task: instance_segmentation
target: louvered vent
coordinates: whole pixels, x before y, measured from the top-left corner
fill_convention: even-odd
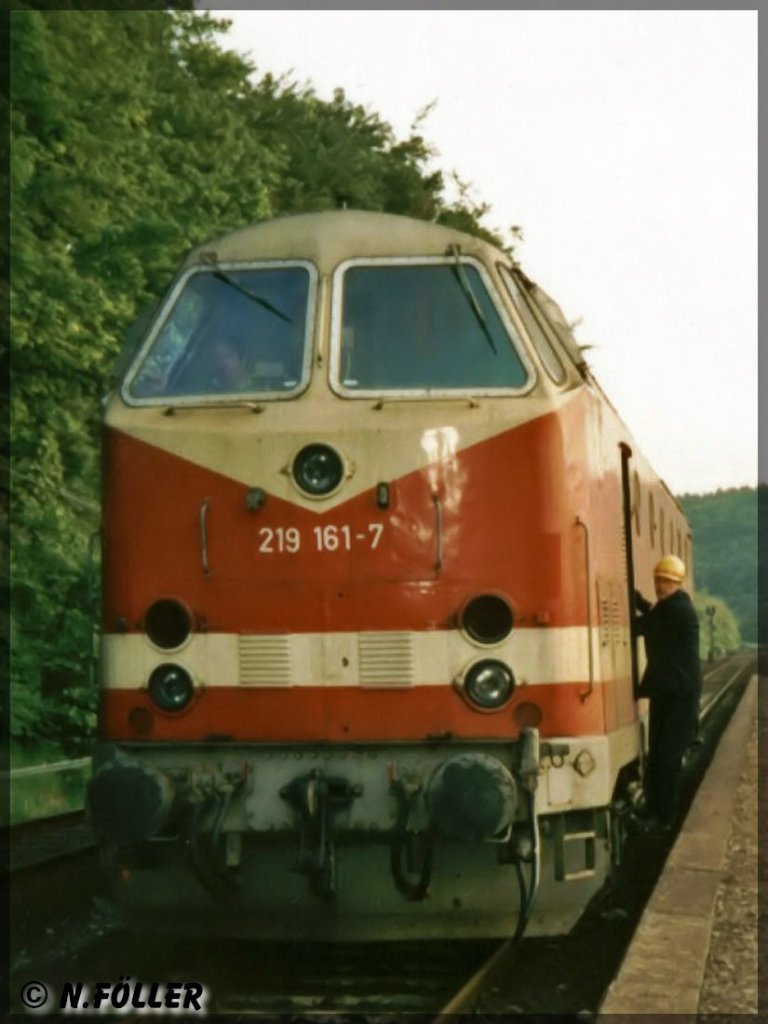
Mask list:
[[[612,587],[611,615],[612,627],[612,638],[614,645],[619,645],[622,640],[622,634],[619,603],[618,599],[615,595],[614,588]]]
[[[620,644],[622,640],[620,609],[615,587],[613,581],[598,586],[600,606],[600,634],[602,646],[606,647],[610,645],[614,647]]]
[[[410,633],[402,632],[388,632],[386,633],[360,633],[358,642],[360,683],[364,686],[381,687],[413,686],[413,660],[412,637]]]
[[[600,591],[600,634],[601,644],[603,647],[608,646],[611,640],[611,612],[609,599]],[[599,591],[603,589],[599,587]]]
[[[240,683],[246,685],[277,686],[287,686],[292,684],[292,663],[289,636],[246,635],[239,638],[239,661]]]

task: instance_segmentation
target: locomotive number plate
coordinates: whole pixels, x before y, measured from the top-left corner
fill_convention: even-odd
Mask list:
[[[258,553],[263,554],[294,554],[307,549],[316,552],[326,552],[349,551],[358,546],[374,551],[379,545],[385,527],[380,523],[369,523],[363,528],[354,528],[348,524],[317,526],[310,529],[300,529],[296,527],[261,527],[258,532]]]

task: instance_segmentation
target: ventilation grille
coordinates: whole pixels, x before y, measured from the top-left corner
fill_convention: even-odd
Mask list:
[[[609,582],[600,588],[600,610],[601,642],[603,646],[616,646],[621,643],[622,635],[620,609],[613,582]]]
[[[289,636],[276,636],[253,635],[239,637],[239,673],[240,683],[246,685],[279,686],[287,686],[292,684],[292,663]]]
[[[413,685],[413,655],[411,634],[403,632],[387,632],[385,633],[360,633],[358,640],[359,668],[360,685],[372,687],[393,687]]]

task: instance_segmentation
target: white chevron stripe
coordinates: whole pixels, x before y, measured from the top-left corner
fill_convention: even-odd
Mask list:
[[[429,468],[438,480],[455,469],[456,456],[465,449],[563,407],[580,392],[471,400],[465,398],[382,402],[340,399],[325,388],[318,388],[311,401],[266,403],[260,416],[245,407],[176,409],[173,417],[164,416],[164,407],[128,408],[117,398],[108,405],[106,424],[123,433],[248,486],[263,486],[269,493],[320,515],[375,487],[379,481],[394,481],[413,471]],[[337,492],[324,498],[311,498],[299,491],[287,470],[295,454],[306,444],[317,440],[335,446],[345,462],[347,477]]]

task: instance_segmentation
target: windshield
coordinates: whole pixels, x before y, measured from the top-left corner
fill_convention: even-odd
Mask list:
[[[307,375],[305,355],[309,330],[310,275],[307,267],[282,265],[247,269],[218,266],[193,271],[176,291],[162,321],[125,382],[128,397],[139,400],[268,394],[280,397],[300,390]]]
[[[516,348],[517,338],[502,320],[479,270],[467,261],[453,262],[348,267],[343,276],[336,382],[348,392],[521,389],[528,382],[528,372]]]

